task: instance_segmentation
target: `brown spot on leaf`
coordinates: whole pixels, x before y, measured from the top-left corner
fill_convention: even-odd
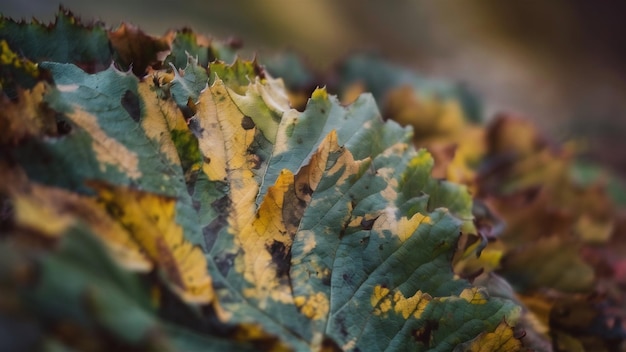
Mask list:
[[[271,245],[267,246],[266,247],[272,257],[272,261],[276,266],[277,277],[288,276],[291,265],[291,250],[282,242],[274,240]]]
[[[374,224],[378,217],[374,218],[367,220],[364,218],[362,219],[360,224],[363,230],[364,230],[368,231],[372,229]]]
[[[256,126],[254,122],[251,117],[247,116],[245,116],[242,118],[241,125],[244,130],[248,130],[252,129]]]
[[[427,320],[424,326],[418,329],[413,330],[412,333],[414,340],[427,346],[431,345],[433,331],[438,329],[439,325],[438,321],[434,320]]]
[[[121,102],[120,102],[122,106],[134,121],[138,123],[141,118],[141,108],[139,104],[139,98],[136,93],[132,93],[128,88],[122,97]]]

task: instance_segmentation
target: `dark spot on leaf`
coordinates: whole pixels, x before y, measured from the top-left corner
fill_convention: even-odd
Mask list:
[[[211,206],[220,214],[224,214],[225,216],[228,211],[231,204],[230,198],[228,196],[224,196],[220,198],[211,203]]]
[[[299,184],[299,193],[307,195],[312,195],[313,193],[313,191],[308,183],[303,183]]]
[[[204,163],[209,164],[211,163],[211,158],[209,157],[205,157],[207,156],[203,157],[203,159]]]
[[[121,104],[135,122],[140,122],[141,112],[139,98],[136,94],[129,90],[126,90],[121,100]]]
[[[188,98],[187,104],[185,105],[178,105],[178,107],[183,115],[183,116],[185,120],[189,125],[189,120],[191,120],[197,113],[197,109],[196,105],[191,98]]]
[[[288,276],[291,264],[291,250],[282,242],[274,240],[271,245],[266,246],[266,248],[272,256],[272,260],[276,266],[276,271],[278,277]]]
[[[378,249],[382,251],[383,249],[383,245],[381,243],[378,248],[380,248]]]
[[[413,337],[416,341],[421,343],[427,346],[431,346],[432,335],[433,331],[438,329],[439,325],[438,321],[434,320],[427,320],[424,325],[418,329],[414,329],[412,332]]]
[[[193,117],[189,119],[187,123],[189,128],[196,138],[201,138],[204,130],[205,129],[201,128],[200,124],[195,117]]]
[[[303,142],[302,138],[300,137],[298,137],[296,141],[298,145],[299,144],[302,144]]]
[[[360,240],[360,244],[364,246],[364,247],[368,247],[366,246],[368,245],[370,240],[370,236],[367,236],[365,237]]]
[[[344,350],[331,338],[329,336],[325,336],[325,337],[322,343],[322,347],[321,349],[322,351],[335,352],[339,352]]]
[[[254,122],[251,117],[247,116],[244,116],[241,122],[241,125],[244,130],[248,130],[252,129],[256,126]]]
[[[346,326],[345,316],[343,315],[338,315],[336,319],[336,325],[340,326],[339,327],[339,333],[340,333],[342,337],[346,338],[348,336],[348,332]]]
[[[206,247],[209,252],[214,244],[221,229],[227,226],[228,213],[230,206],[231,202],[228,196],[224,196],[211,203],[212,208],[218,213],[218,216],[210,223],[202,229]]]
[[[233,267],[234,263],[234,259],[237,255],[233,253],[221,253],[214,257],[214,261],[219,272],[224,276],[226,276],[231,268]]]
[[[187,190],[189,195],[192,196],[195,192],[195,187],[198,176],[199,172],[200,174],[200,169],[195,170],[189,169],[188,170],[185,175],[185,180],[180,180],[181,183],[185,182],[187,185]]]
[[[189,120],[193,118],[195,115],[192,109],[191,109],[187,106],[179,106],[179,108],[181,111],[185,120],[189,123]]]
[[[321,110],[320,110],[322,114],[325,114],[326,112],[326,110],[322,108]]]
[[[374,224],[378,217],[374,218],[369,220],[367,220],[364,218],[362,219],[360,224],[363,230],[367,230],[367,231],[371,230]]]
[[[203,228],[202,231],[205,242],[206,250],[210,251],[214,245],[217,239],[219,231],[222,228],[227,224],[225,220],[218,217],[208,225]]]
[[[62,136],[69,134],[72,130],[72,128],[71,124],[64,120],[57,120],[56,126],[57,130],[57,135]]]
[[[199,211],[201,207],[201,202],[197,200],[193,200],[192,203],[192,207],[195,209],[193,210]]]
[[[330,286],[331,284],[331,279],[332,273],[333,272],[329,273],[322,278],[322,284],[326,286]]]
[[[116,218],[120,218],[124,216],[124,212],[121,207],[113,203],[106,203],[106,209],[109,214],[113,217]]]

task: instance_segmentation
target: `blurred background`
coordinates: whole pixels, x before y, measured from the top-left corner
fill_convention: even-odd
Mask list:
[[[495,0],[469,1],[439,0],[399,0],[392,2],[368,0],[273,0],[251,1],[179,0],[64,0],[63,5],[84,19],[101,20],[115,28],[122,20],[140,26],[149,34],[162,35],[169,28],[191,27],[197,32],[223,39],[235,37],[244,41],[243,57],[250,58],[255,54],[263,56],[289,48],[305,56],[316,69],[324,69],[346,55],[361,50],[375,51],[396,62],[412,67],[423,75],[463,82],[484,100],[488,117],[499,111],[515,112],[535,121],[553,140],[577,139],[587,146],[586,157],[606,165],[626,178],[626,20],[626,2],[573,0],[506,2]],[[4,0],[0,12],[16,19],[34,17],[45,22],[53,20],[59,4],[49,0]]]

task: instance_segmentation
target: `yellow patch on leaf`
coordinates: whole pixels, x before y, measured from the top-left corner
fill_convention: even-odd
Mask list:
[[[46,109],[43,103],[43,97],[46,91],[47,87],[43,82],[39,82],[30,90],[17,89],[17,99],[12,100],[5,96],[0,96],[0,103],[3,107],[0,111],[0,143],[17,143],[21,140],[27,137],[37,137],[43,135],[55,135],[57,132],[57,126],[53,111]]]
[[[471,288],[467,288],[462,291],[459,296],[464,299],[468,302],[472,304],[486,304],[487,302],[487,298],[482,290],[477,287],[473,287]]]
[[[19,228],[25,228],[51,238],[57,238],[63,235],[68,228],[79,221],[89,226],[92,232],[102,240],[118,263],[131,270],[143,272],[151,270],[153,265],[137,243],[131,239],[129,233],[120,224],[113,220],[97,202],[92,198],[72,193],[62,189],[43,186],[35,183],[31,183],[24,187],[16,187],[10,192],[13,199],[15,216],[14,221]]]
[[[141,126],[147,137],[156,142],[159,148],[161,153],[165,155],[170,162],[175,165],[180,165],[180,159],[177,152],[176,147],[170,137],[172,131],[176,130],[189,131],[181,111],[172,100],[165,100],[161,99],[153,92],[154,84],[151,80],[147,79],[139,83],[138,90],[139,95],[144,99],[144,115],[141,121]]]
[[[409,220],[405,217],[400,218],[397,223],[397,227],[398,227],[396,232],[401,241],[403,242],[413,235],[419,226],[423,223],[427,224],[432,225],[432,221],[430,217],[423,215],[419,213],[415,213]]]
[[[338,145],[338,141],[336,131],[332,130],[326,137],[322,143],[317,153],[322,153],[322,150],[328,150],[328,154],[335,154],[339,153],[340,155],[332,167],[326,170],[326,176],[331,177],[338,172],[342,172],[341,176],[337,179],[336,184],[342,184],[349,178],[359,174],[364,166],[368,166],[371,162],[369,158],[357,161],[353,157],[352,153],[343,147]],[[318,163],[319,164],[318,168],[324,168],[325,166],[326,158],[321,158]],[[317,175],[317,182],[318,184],[322,175]]]
[[[337,183],[360,171],[361,162],[356,162],[348,151],[338,145],[336,132],[332,131],[322,142],[307,164],[294,175],[290,170],[282,170],[274,185],[269,188],[257,211],[253,214],[253,220],[246,224],[242,223],[240,231],[233,231],[238,245],[243,251],[243,255],[236,257],[235,268],[254,286],[244,290],[244,295],[258,300],[261,307],[265,306],[269,299],[285,303],[293,302],[291,290],[280,276],[279,267],[291,265],[280,261],[287,260],[290,249],[304,211],[311,201],[311,196],[317,187],[323,175],[343,172]],[[332,167],[328,165],[329,155],[339,155]],[[320,268],[317,275],[329,275],[329,268]],[[246,207],[254,207],[254,198],[248,200]],[[315,238],[308,241],[311,246],[315,246]]]
[[[402,315],[404,319],[408,319],[408,317],[412,315],[414,318],[419,319],[432,298],[429,294],[418,291],[412,296],[407,298],[404,297],[400,291],[396,291],[393,298],[394,304],[394,311],[397,313]]]
[[[514,331],[507,323],[503,321],[496,328],[494,332],[484,333],[480,334],[476,339],[472,341],[471,345],[465,350],[469,352],[512,352],[521,351],[523,346],[520,340],[514,336]]]
[[[309,297],[302,296],[298,296],[294,298],[294,302],[296,306],[300,309],[301,313],[313,320],[317,320],[326,319],[329,311],[329,300],[323,293],[319,292]]]
[[[34,186],[27,192],[15,192],[13,196],[13,204],[15,217],[14,221],[20,227],[31,229],[49,237],[56,238],[60,237],[76,220],[73,214],[64,212],[56,207],[56,202],[55,197],[51,194],[46,195],[41,193],[47,193],[43,187]],[[67,195],[73,196],[72,193]],[[54,191],[49,193],[56,193]]]
[[[0,64],[8,66],[12,66],[16,68],[24,70],[25,72],[33,77],[37,77],[39,74],[38,64],[34,63],[27,59],[19,57],[15,52],[11,50],[6,40],[0,40]]]
[[[388,288],[378,285],[374,287],[374,290],[369,302],[375,307],[374,314],[379,315],[392,311],[406,319],[412,316],[417,319],[419,319],[425,310],[432,298],[429,294],[418,291],[411,297],[405,297],[399,290],[391,291]]]
[[[196,120],[200,128],[199,148],[206,161],[203,168],[209,179],[213,181],[223,181],[227,180],[230,185],[230,198],[232,202],[232,206],[229,218],[229,224],[233,234],[239,233],[244,227],[252,222],[255,215],[255,199],[258,193],[259,187],[253,176],[252,168],[254,164],[254,155],[249,154],[248,149],[254,140],[255,127],[249,128],[245,122],[249,118],[244,115],[230,97],[229,93],[221,80],[216,80],[212,86],[201,93],[197,107]]]
[[[97,190],[104,207],[127,229],[132,237],[145,252],[152,262],[162,269],[172,289],[183,299],[188,302],[199,303],[210,303],[214,297],[212,282],[207,270],[207,262],[202,250],[185,239],[182,228],[175,221],[176,199],[127,188],[117,187],[98,182],[89,182],[90,186]]]
[[[293,299],[289,291],[285,289],[279,281],[276,266],[273,262],[273,256],[281,256],[280,251],[284,251],[284,257],[291,247],[292,238],[287,232],[283,219],[283,210],[285,193],[293,186],[293,174],[288,170],[283,170],[279,176],[274,186],[270,187],[256,214],[254,221],[249,224],[236,234],[238,245],[244,250],[244,255],[237,257],[236,262],[236,268],[243,273],[244,277],[247,281],[255,284],[255,288],[245,289],[244,295],[257,298],[264,303],[269,296],[279,302],[289,303]],[[269,253],[273,251],[278,253]]]
[[[373,307],[376,307],[382,299],[383,300],[390,292],[390,290],[386,287],[384,287],[380,285],[376,285],[374,288],[373,293],[370,299],[370,302]]]
[[[137,154],[128,149],[114,138],[106,134],[99,125],[96,117],[82,110],[75,104],[72,112],[67,115],[72,121],[86,131],[92,137],[92,148],[96,157],[100,164],[100,170],[105,171],[107,165],[111,165],[116,167],[131,178],[136,180],[143,175],[139,169],[139,160]]]

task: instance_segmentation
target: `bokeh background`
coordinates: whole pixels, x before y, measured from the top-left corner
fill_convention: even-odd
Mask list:
[[[243,56],[264,55],[287,49],[298,51],[317,69],[323,69],[349,54],[360,50],[377,51],[392,60],[414,68],[423,75],[463,82],[482,97],[488,117],[499,111],[516,112],[533,120],[556,142],[575,139],[586,145],[585,156],[610,168],[622,177],[626,177],[626,20],[626,1],[565,0],[509,2],[494,0],[470,1],[440,0],[397,0],[392,2],[369,0],[264,0],[260,1],[168,0],[64,0],[63,5],[84,19],[101,20],[113,27],[124,21],[138,25],[151,35],[163,35],[168,28],[190,27],[198,32],[222,39],[236,37],[244,41]],[[47,0],[3,0],[0,12],[15,19],[35,17],[43,21],[52,21],[60,3]]]

